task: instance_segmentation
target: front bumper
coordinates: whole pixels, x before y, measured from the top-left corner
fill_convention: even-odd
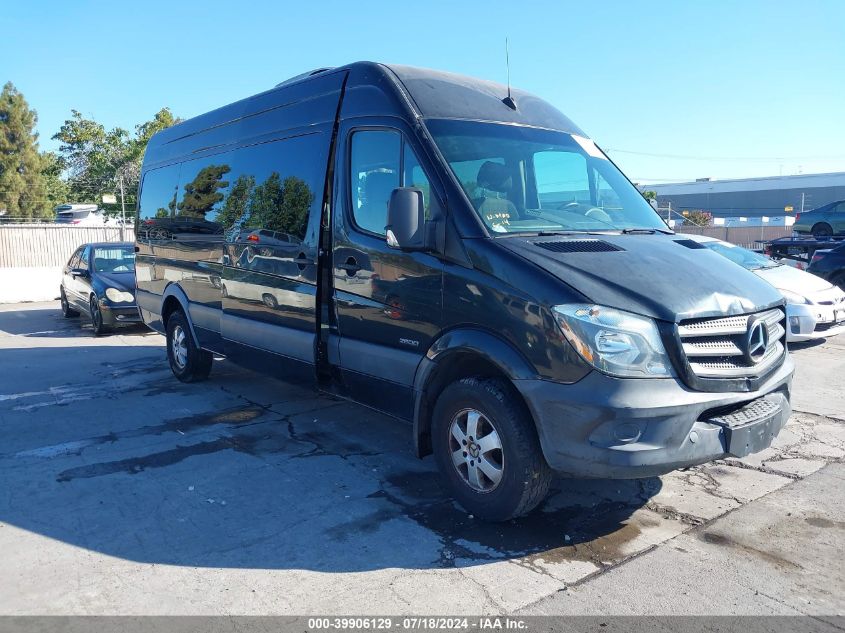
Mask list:
[[[137,306],[133,304],[118,306],[107,304],[102,301],[100,303],[100,309],[104,325],[112,327],[124,324],[142,323],[141,315]]]
[[[837,335],[845,332],[845,303],[831,305],[807,304],[787,304],[787,342],[793,342],[815,340]]]
[[[755,392],[717,393],[691,391],[676,379],[617,379],[594,371],[579,382],[569,385],[540,380],[514,380],[535,420],[546,461],[553,469],[568,476],[598,478],[635,478],[655,476],[730,455],[742,456],[767,448],[791,415],[790,394],[794,364],[788,356],[780,368]]]

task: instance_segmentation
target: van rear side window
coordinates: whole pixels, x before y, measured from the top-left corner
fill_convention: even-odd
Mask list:
[[[165,239],[170,237],[170,230],[171,219],[176,210],[178,191],[178,182],[180,169],[178,164],[147,171],[144,175],[141,186],[138,216],[135,223],[136,237],[138,241],[145,242],[152,240]]]
[[[304,240],[308,229],[310,216],[317,217],[323,190],[322,169],[327,159],[321,138],[317,133],[249,146],[235,150],[231,156],[231,170],[224,175],[228,185],[225,197],[220,203],[216,220],[233,239],[251,234],[264,241],[297,244]]]

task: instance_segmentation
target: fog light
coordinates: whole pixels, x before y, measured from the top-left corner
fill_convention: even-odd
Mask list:
[[[637,441],[641,434],[641,429],[637,424],[631,423],[623,423],[618,425],[614,429],[614,435],[617,440],[623,443],[629,443]]]
[[[789,319],[789,325],[792,333],[794,334],[800,332],[800,324],[799,317],[791,316]]]

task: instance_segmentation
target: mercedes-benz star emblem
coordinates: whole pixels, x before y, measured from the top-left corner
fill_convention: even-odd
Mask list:
[[[746,338],[746,356],[748,361],[753,364],[758,363],[765,355],[769,345],[769,334],[767,324],[761,320],[750,321],[748,328]]]

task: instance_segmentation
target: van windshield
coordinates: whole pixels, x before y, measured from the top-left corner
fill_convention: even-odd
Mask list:
[[[427,124],[438,146],[476,211],[490,231],[497,233],[646,230],[671,232],[637,190],[589,139],[555,131],[501,124],[450,120],[428,120]]]

